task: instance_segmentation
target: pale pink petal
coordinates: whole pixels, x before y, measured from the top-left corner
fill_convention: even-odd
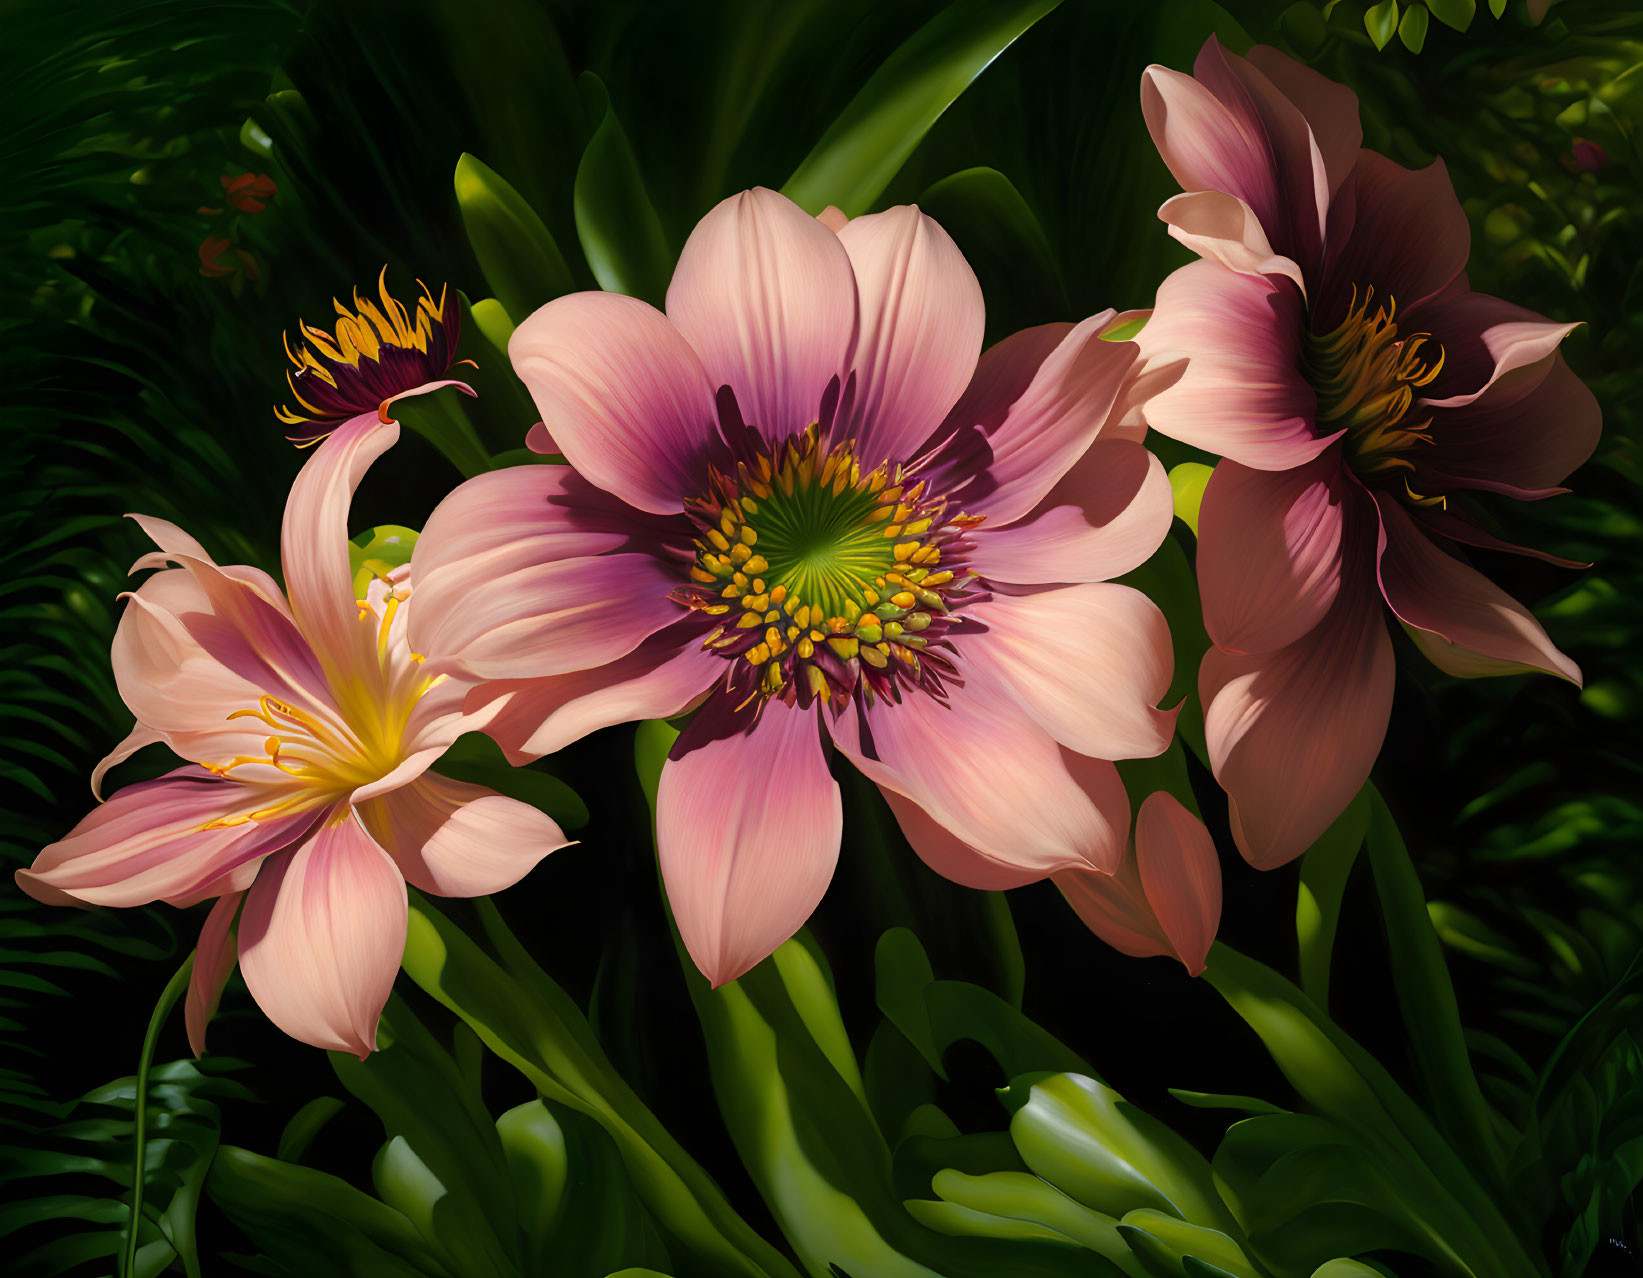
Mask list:
[[[1041,881],[1044,875],[1040,869],[1013,864],[985,854],[959,838],[912,800],[892,789],[882,788],[882,793],[908,843],[921,860],[938,874],[963,886],[986,891],[1002,891]]]
[[[1140,881],[1149,907],[1171,949],[1193,976],[1201,973],[1218,927],[1222,902],[1222,883],[1215,845],[1203,823],[1170,794],[1159,791],[1145,799],[1136,817],[1135,844]]]
[[[369,467],[400,437],[397,424],[381,422],[374,411],[345,422],[316,448],[297,476],[287,501],[281,537],[281,553],[287,593],[296,621],[336,688],[361,678],[374,688],[380,676],[375,619],[361,616],[354,589],[348,537],[349,514],[353,493]]]
[[[1533,391],[1549,372],[1549,360],[1576,324],[1554,322],[1505,300],[1455,287],[1415,310],[1399,328],[1404,331],[1425,331],[1442,348],[1443,362],[1433,382],[1424,391],[1419,406],[1458,409],[1485,397],[1498,403],[1519,399]]]
[[[1236,272],[1255,275],[1283,275],[1304,291],[1306,284],[1301,267],[1291,259],[1274,251],[1255,212],[1242,200],[1220,191],[1197,191],[1173,197],[1160,207],[1159,216],[1169,227],[1172,236],[1201,257],[1212,259]]]
[[[1147,903],[1140,881],[1135,852],[1132,846],[1126,847],[1122,862],[1113,874],[1104,874],[1086,869],[1063,870],[1052,877],[1056,886],[1086,926],[1110,946],[1126,956],[1141,958],[1172,955],[1174,951]]]
[[[1155,709],[1169,688],[1174,665],[1169,629],[1160,610],[1144,595],[1127,586],[1108,583],[1065,586],[1021,595],[997,595],[967,612],[987,630],[963,638],[961,656],[966,680],[979,676],[1014,701],[1059,743],[1079,753],[1109,760],[1152,757],[1164,750],[1173,735],[1176,712]]]
[[[681,570],[646,553],[621,553],[539,562],[494,576],[476,575],[466,591],[451,590],[435,597],[445,602],[460,597],[460,606],[433,604],[420,595],[412,598],[411,636],[416,649],[439,669],[473,680],[539,677],[592,668],[629,653],[648,636],[680,618],[681,609],[667,597],[684,580]]]
[[[516,329],[507,348],[514,367],[535,401],[557,451],[594,484],[640,510],[666,514],[680,512],[685,499],[703,491],[707,461],[719,448],[713,387],[694,349],[660,311],[636,299],[609,293],[580,293],[550,301]]]
[[[285,807],[295,793],[219,778],[197,767],[183,767],[155,780],[123,788],[81,820],[67,836],[41,850],[30,869],[17,871],[18,884],[36,898],[59,904],[58,892],[89,904],[123,906],[196,899],[199,891],[236,869],[287,846],[305,832],[318,815],[313,808]],[[279,809],[257,821],[250,814]]]
[[[716,735],[711,720],[699,717],[682,735],[661,772],[656,804],[658,854],[669,901],[684,944],[698,968],[715,987],[740,976],[793,935],[823,897],[837,861],[842,831],[842,806],[838,787],[828,772],[817,713],[767,701],[753,729]]]
[[[1376,591],[1361,568],[1345,580],[1332,610],[1303,638],[1277,652],[1238,657],[1213,648],[1204,657],[1199,678],[1209,756],[1216,779],[1228,793],[1235,841],[1244,857],[1258,869],[1271,869],[1300,855],[1344,809],[1364,783],[1384,739],[1392,701],[1395,663]]]
[[[237,961],[237,948],[232,929],[243,895],[237,892],[219,897],[204,922],[196,948],[185,1004],[185,1023],[190,1047],[196,1059],[204,1054],[207,1027],[217,1008],[222,991]]]
[[[1376,496],[1385,535],[1379,565],[1381,588],[1390,607],[1410,630],[1421,649],[1440,669],[1463,678],[1539,670],[1581,685],[1580,668],[1556,648],[1531,612],[1474,569],[1436,547],[1392,497]]]
[[[984,303],[974,274],[948,233],[914,206],[903,206],[854,219],[836,233],[850,257],[859,295],[859,327],[846,368],[855,378],[849,418],[834,426],[835,438],[855,438],[858,455],[868,467],[887,459],[909,460],[953,407],[975,371],[984,333]]]
[[[1314,330],[1326,333],[1342,320],[1355,296],[1360,302],[1372,286],[1376,304],[1394,300],[1401,313],[1411,312],[1446,289],[1464,271],[1470,248],[1470,227],[1441,158],[1422,170],[1408,170],[1374,151],[1364,150],[1331,210],[1328,235],[1330,247],[1323,284],[1314,298]]]
[[[864,712],[852,703],[829,725],[835,743],[872,781],[913,801],[965,845],[998,867],[999,874],[1020,872],[1020,881],[1033,881],[1074,865],[1109,871],[1117,866],[1128,825],[1127,803],[1118,811],[1122,790],[1109,763],[1065,750],[1004,693],[988,693],[972,679],[945,705],[926,695],[910,695],[900,704],[879,703]]]
[[[849,217],[835,205],[828,205],[817,217],[818,221],[836,233],[840,232],[850,221]]]
[[[1145,403],[1147,424],[1164,434],[1257,469],[1285,470],[1308,462],[1328,447],[1333,437],[1316,428],[1317,396],[1302,374],[1302,342],[1306,321],[1300,293],[1286,280],[1237,274],[1213,262],[1196,262],[1176,270],[1160,286],[1153,318],[1135,338],[1151,370],[1186,361],[1178,380]]]
[[[667,295],[667,314],[700,357],[712,389],[726,384],[733,390],[743,419],[773,442],[816,422],[823,393],[832,379],[841,375],[857,322],[856,285],[848,256],[836,233],[775,191],[757,188],[724,199],[699,222],[684,246]]]
[[[1292,643],[1315,627],[1332,606],[1340,586],[1343,523],[1348,502],[1363,506],[1362,515],[1369,515],[1362,487],[1346,477],[1338,451],[1332,450],[1311,462],[1284,472],[1254,470],[1226,460],[1217,465],[1204,493],[1200,513],[1197,566],[1205,626],[1215,644],[1232,653],[1270,652]]]
[[[652,636],[627,655],[602,666],[536,680],[502,680],[484,684],[468,693],[467,707],[473,710],[500,700],[504,703],[485,729],[515,765],[559,751],[592,732],[619,723],[678,716],[728,672],[725,658],[702,649],[700,629],[691,625]]]
[[[940,436],[979,424],[993,455],[986,471],[956,497],[968,513],[981,515],[995,528],[1022,518],[1037,507],[1089,448],[1122,391],[1138,352],[1134,343],[1105,341],[1099,335],[1112,313],[1104,312],[1068,329],[1058,325],[1026,330],[996,344],[981,357],[974,379],[941,428]]]
[[[1245,59],[1294,105],[1305,120],[1317,148],[1326,177],[1326,196],[1332,200],[1356,163],[1363,139],[1357,97],[1351,89],[1269,46],[1257,45],[1250,49]]]
[[[973,531],[974,548],[967,561],[973,572],[992,581],[1016,584],[1051,584],[1109,580],[1135,568],[1149,559],[1162,543],[1174,518],[1173,499],[1166,473],[1157,457],[1138,443],[1102,435],[1090,447],[1027,518],[1001,529],[984,522]]]
[[[404,880],[391,857],[366,832],[352,812],[345,810],[322,824],[302,845],[267,861],[247,895],[239,930],[241,967],[249,989],[263,1011],[284,1032],[315,1047],[349,1052],[362,1058],[375,1049],[377,1024],[402,958],[407,930],[407,898]]]
[[[108,771],[141,749],[162,742],[165,738],[161,733],[138,722],[125,738],[97,763],[91,775],[90,785],[93,794],[97,801],[102,802],[101,784]]]
[[[469,397],[477,398],[477,392],[467,383],[459,379],[440,379],[421,384],[393,394],[382,400],[376,411],[379,420],[385,422],[398,420],[387,412],[389,406],[400,400],[417,397],[448,387],[456,387]]]
[[[368,832],[393,858],[408,883],[439,896],[474,897],[501,891],[518,881],[546,855],[570,843],[553,820],[535,808],[482,787],[428,773],[403,788],[359,806],[356,812]]]

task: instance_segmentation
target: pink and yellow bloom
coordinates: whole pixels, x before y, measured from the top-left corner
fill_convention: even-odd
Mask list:
[[[1539,669],[1579,683],[1579,672],[1526,610],[1453,552],[1457,545],[1531,553],[1496,539],[1471,515],[1470,498],[1486,492],[1528,501],[1548,496],[1594,449],[1600,426],[1595,400],[1557,353],[1570,328],[1468,288],[1469,227],[1441,160],[1414,172],[1362,147],[1354,95],[1269,48],[1233,57],[1211,38],[1189,76],[1152,66],[1142,80],[1143,111],[1162,158],[1185,190],[1159,210],[1175,236],[1204,257],[1167,278],[1140,342],[1150,362],[1186,364],[1178,381],[1147,403],[1151,427],[1222,456],[1201,504],[1198,574],[1211,649],[1199,672],[1211,765],[1230,798],[1234,835],[1245,857],[1263,869],[1299,855],[1363,785],[1385,734],[1392,699],[1394,662],[1382,604],[1440,669],[1465,677]]]
[[[457,736],[481,725],[461,710],[467,687],[428,670],[407,644],[408,590],[403,570],[356,593],[346,534],[350,496],[369,465],[397,440],[399,428],[370,412],[342,424],[304,466],[291,491],[281,538],[286,591],[255,567],[217,565],[195,539],[165,520],[133,516],[158,547],[132,569],[160,568],[131,594],[112,646],[113,673],[137,726],[93,774],[94,791],[108,768],[145,746],[162,742],[190,763],[155,780],[121,789],[16,876],[23,889],[45,903],[135,906],[159,900],[179,907],[216,898],[201,935],[186,1011],[191,1045],[202,1051],[205,1026],[237,955],[250,991],[282,1030],[312,1045],[364,1055],[374,1048],[377,1021],[400,963],[407,929],[406,882],[440,895],[473,896],[500,890],[566,841],[552,820],[523,803],[427,770]]]
[[[669,898],[690,955],[715,984],[736,978],[797,930],[825,892],[840,850],[842,811],[829,745],[881,786],[916,851],[941,872],[965,884],[1003,888],[1079,867],[1110,874],[1120,867],[1130,810],[1111,759],[1157,754],[1171,737],[1174,713],[1156,709],[1173,672],[1165,621],[1144,595],[1108,581],[1144,561],[1165,535],[1171,514],[1167,483],[1132,412],[1146,389],[1133,343],[1102,340],[1113,314],[1021,332],[982,354],[983,304],[973,272],[940,226],[909,206],[858,219],[812,218],[779,194],[757,189],[728,199],[703,218],[684,248],[663,312],[619,294],[578,294],[549,303],[516,330],[509,354],[545,419],[529,442],[571,465],[518,467],[467,481],[435,511],[413,555],[412,643],[438,668],[479,683],[468,704],[500,710],[487,729],[518,760],[549,753],[604,725],[696,711],[662,771],[657,799],[658,850]]]

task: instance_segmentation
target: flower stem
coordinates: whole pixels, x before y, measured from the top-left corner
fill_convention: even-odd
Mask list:
[[[128,1277],[135,1273],[146,1166],[147,1117],[146,1110],[148,1079],[159,1032],[180,997],[188,986],[196,956],[191,952],[165,986],[155,1006],[146,1031],[139,1059],[134,1100],[134,1137],[132,1195],[127,1228],[122,1273]]]

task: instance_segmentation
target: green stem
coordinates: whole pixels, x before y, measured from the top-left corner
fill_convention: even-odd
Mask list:
[[[139,1060],[134,1101],[134,1140],[132,1196],[129,1215],[122,1273],[129,1278],[135,1270],[146,1167],[147,1109],[146,1103],[150,1068],[160,1030],[189,983],[196,956],[191,952],[164,988],[151,1016],[144,1039]]]

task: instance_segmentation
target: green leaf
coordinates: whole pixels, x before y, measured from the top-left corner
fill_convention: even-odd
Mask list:
[[[1296,922],[1302,989],[1320,1009],[1327,1009],[1333,949],[1345,885],[1362,846],[1369,813],[1367,788],[1359,793],[1305,854],[1302,860],[1296,910]]]
[[[304,1104],[288,1122],[281,1135],[277,1150],[277,1157],[281,1162],[299,1163],[310,1144],[327,1123],[345,1108],[344,1102],[337,1097],[323,1096],[315,1098]]]
[[[1476,14],[1476,0],[1425,0],[1426,6],[1437,19],[1457,31],[1466,31]]]
[[[1397,30],[1399,18],[1399,8],[1397,0],[1381,0],[1366,11],[1364,17],[1364,25],[1377,50],[1384,49]]]
[[[833,204],[852,217],[868,211],[934,123],[999,54],[1042,17],[1056,8],[1061,0],[959,0],[933,17],[884,61],[830,127],[781,190],[812,215]]]
[[[1243,1248],[1224,1232],[1189,1222],[1167,1213],[1148,1208],[1126,1212],[1116,1229],[1133,1252],[1159,1271],[1170,1274],[1181,1271],[1189,1278],[1263,1278]]]
[[[1421,52],[1429,25],[1429,15],[1427,9],[1421,5],[1412,3],[1405,11],[1398,28],[1398,35],[1405,47],[1417,54]]]
[[[1499,20],[1503,15],[1507,6],[1508,0],[1489,0],[1489,6],[1492,16]]]
[[[496,303],[515,324],[546,303],[575,289],[575,283],[559,247],[545,223],[508,182],[472,154],[463,153],[456,166],[454,180],[457,202],[469,242]],[[505,351],[507,342],[494,343]]]
[[[1205,489],[1213,473],[1213,466],[1195,462],[1183,462],[1170,469],[1168,476],[1173,496],[1175,515],[1197,536],[1199,525],[1199,514]]]
[[[926,990],[935,979],[927,954],[915,935],[904,927],[887,930],[881,937],[875,951],[876,1001],[880,1011],[918,1050],[934,1073],[945,1079],[940,1049],[935,1040],[925,999]]]
[[[640,298],[660,307],[663,303],[675,258],[650,197],[630,145],[611,104],[603,82],[591,72],[584,72],[577,82],[592,133],[576,173],[573,195],[576,229],[583,253],[602,289]]]

